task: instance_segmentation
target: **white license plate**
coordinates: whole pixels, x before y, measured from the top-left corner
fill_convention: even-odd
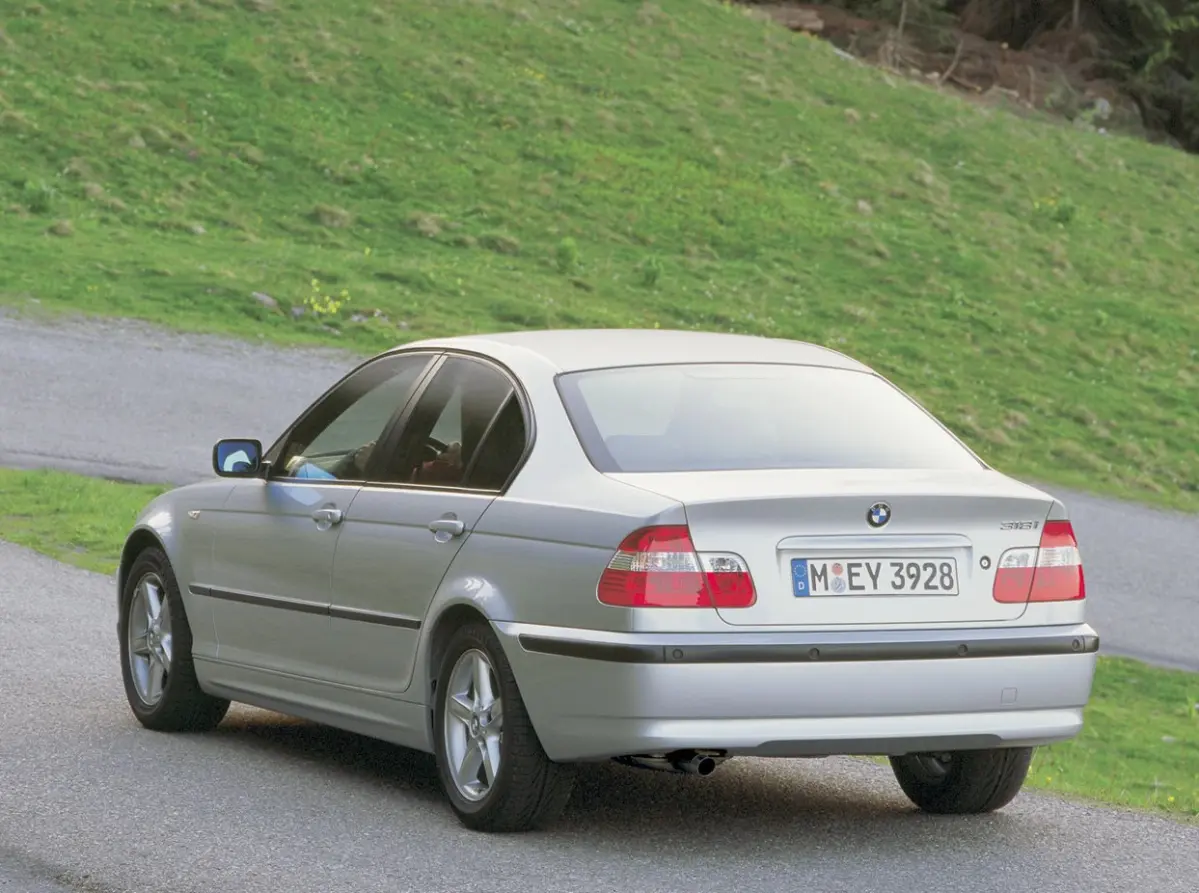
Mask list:
[[[958,595],[959,585],[956,560],[951,558],[905,559],[893,558],[851,559],[797,559],[791,561],[793,593],[795,597],[827,596]]]

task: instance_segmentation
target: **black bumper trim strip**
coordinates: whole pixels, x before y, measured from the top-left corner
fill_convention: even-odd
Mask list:
[[[577,641],[521,634],[518,638],[519,644],[528,652],[608,662],[642,664],[664,662],[663,646],[659,645],[634,645]]]
[[[528,652],[608,662],[637,664],[656,663],[809,663],[932,660],[1085,654],[1099,651],[1098,635],[1063,635],[993,639],[959,639],[930,642],[856,642],[844,643],[823,641],[758,644],[728,644],[694,645],[602,643],[575,641],[521,633],[518,638],[521,647]]]

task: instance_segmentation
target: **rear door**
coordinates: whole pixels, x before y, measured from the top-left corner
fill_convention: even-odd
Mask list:
[[[1027,605],[996,602],[992,595],[997,559],[1009,548],[1037,545],[1052,499],[992,472],[775,470],[671,475],[619,475],[621,479],[683,502],[694,545],[699,552],[734,552],[747,561],[758,595],[753,607],[720,610],[722,620],[737,626],[915,625],[1010,622],[1021,618]]]
[[[380,454],[365,485],[346,514],[333,565],[330,642],[338,652],[336,682],[389,693],[404,692],[410,684],[421,627],[439,585],[476,524],[504,486],[525,451],[527,426],[515,386],[505,371],[480,359],[450,356],[445,360]]]

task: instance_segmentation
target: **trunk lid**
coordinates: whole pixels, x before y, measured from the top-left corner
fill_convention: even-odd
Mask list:
[[[782,470],[611,475],[621,481],[682,502],[697,552],[734,552],[747,562],[757,593],[756,603],[748,608],[718,610],[729,625],[750,627],[909,626],[1014,622],[1024,614],[1027,605],[996,603],[991,593],[999,557],[1009,548],[1035,546],[1054,501],[1050,496],[990,470],[962,472],[890,470]],[[889,519],[876,527],[867,520],[873,505],[889,507]]]

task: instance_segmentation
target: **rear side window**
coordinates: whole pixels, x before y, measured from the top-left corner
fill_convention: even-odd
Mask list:
[[[467,471],[466,487],[479,490],[502,490],[516,468],[525,452],[527,437],[525,422],[518,399],[513,393],[500,411],[475,455],[472,467]]]
[[[654,472],[828,468],[979,469],[980,462],[920,407],[884,380],[870,373],[811,366],[760,364],[696,364],[628,367],[563,374],[557,385],[581,442],[592,463],[602,472]]]

